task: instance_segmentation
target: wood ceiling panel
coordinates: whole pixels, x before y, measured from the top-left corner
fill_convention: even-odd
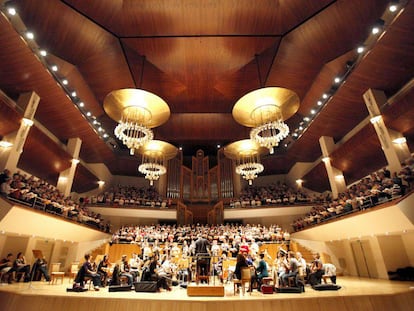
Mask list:
[[[414,89],[410,89],[407,94],[396,102],[392,104],[387,105],[382,112],[384,121],[386,126],[399,132],[403,134],[413,132],[414,130],[414,104]]]
[[[6,99],[1,96],[1,93],[0,96],[0,141],[2,137],[11,133],[18,130],[20,126],[20,124],[22,117],[19,113],[12,108],[6,103]]]
[[[217,142],[244,139],[249,137],[249,129],[238,124],[234,120],[231,114],[203,113],[183,113],[181,114],[172,114],[169,120],[166,124],[154,129],[155,137],[162,139],[169,138],[169,141],[173,143],[183,141],[211,140]],[[206,136],[205,136],[206,132],[210,133]]]
[[[318,164],[301,179],[305,182],[303,182],[303,187],[318,192],[331,191],[330,186],[330,185],[327,173],[325,166],[323,162],[321,162]]]
[[[61,172],[69,168],[71,164],[72,157],[62,149],[60,145],[57,144],[35,127],[37,126],[32,126],[25,143],[17,166],[27,172],[46,181],[51,184],[56,186],[58,177]]]
[[[381,144],[373,127],[370,123],[362,129],[346,142],[333,152],[330,156],[332,165],[342,171],[344,175],[346,183],[349,184],[354,182],[370,173],[379,169],[387,164],[385,156],[381,148]]]
[[[79,193],[82,193],[90,191],[94,189],[98,188],[98,178],[87,169],[87,168],[80,164],[78,164],[75,172],[74,181],[72,187],[72,191]]]
[[[248,0],[235,1],[210,0],[199,3],[191,0],[102,0],[91,3],[80,0],[63,0],[94,20],[105,28],[110,30],[120,37],[143,36],[205,35],[228,34],[281,34],[285,33],[313,15],[326,6],[334,1],[330,0],[310,1],[305,2],[298,0],[283,1],[261,0],[252,1]]]
[[[283,39],[268,79],[267,85],[277,85],[286,87],[296,91],[301,99],[307,91],[316,75],[324,64],[342,55],[365,40],[370,27],[381,14],[384,10],[388,1],[366,1],[362,2],[354,1],[338,1],[333,4],[288,34]],[[357,6],[358,10],[353,9]]]

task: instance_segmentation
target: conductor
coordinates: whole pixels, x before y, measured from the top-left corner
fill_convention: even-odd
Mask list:
[[[209,275],[210,259],[210,252],[209,254],[210,244],[208,240],[207,241],[207,236],[204,234],[199,234],[197,240],[195,244],[195,254],[197,261],[197,278],[198,280],[201,275],[201,277],[205,277]]]

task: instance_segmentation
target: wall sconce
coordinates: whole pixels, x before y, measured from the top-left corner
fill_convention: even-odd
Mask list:
[[[397,138],[392,141],[394,144],[401,145],[406,143],[406,138],[404,137],[401,137]]]
[[[374,124],[378,123],[382,118],[382,117],[381,115],[377,115],[379,116],[372,117],[370,120],[371,123]]]
[[[3,148],[8,148],[14,145],[12,143],[7,141],[1,140],[0,143],[0,147]]]
[[[330,162],[330,158],[328,157],[323,157],[322,160],[325,164]]]
[[[22,121],[24,125],[30,127],[34,124],[33,120],[31,120],[27,118],[23,118]]]
[[[298,179],[297,178],[296,183],[298,186],[298,187],[302,187],[302,185],[304,181],[302,179]]]
[[[80,160],[78,159],[72,159],[71,162],[76,165],[79,164]]]

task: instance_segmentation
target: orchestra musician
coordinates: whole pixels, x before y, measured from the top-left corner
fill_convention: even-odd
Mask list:
[[[130,267],[127,259],[127,255],[122,255],[121,263],[119,268],[120,272],[120,276],[124,276],[127,277],[128,281],[128,286],[132,286],[134,280],[136,276],[133,271],[130,270]]]
[[[104,255],[103,259],[99,262],[97,269],[98,274],[100,275],[101,283],[104,287],[105,285],[106,287],[108,278],[110,275],[110,268],[111,264],[109,261],[109,257],[108,255]]]

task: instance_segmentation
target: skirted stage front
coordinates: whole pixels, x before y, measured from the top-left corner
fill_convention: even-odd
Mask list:
[[[233,294],[233,284],[229,283],[224,286],[224,297],[208,297],[188,296],[187,289],[177,286],[170,292],[164,291],[156,293],[120,292],[108,292],[108,287],[96,292],[92,290],[84,292],[66,292],[66,288],[71,287],[67,279],[61,284],[50,285],[44,282],[5,284],[0,285],[0,311],[67,311],[71,310],[86,311],[121,310],[159,311],[167,309],[173,311],[188,311],[192,310],[203,311],[268,311],[283,310],[308,311],[324,310],[328,311],[357,310],[365,311],[376,310],[414,310],[414,283],[346,277],[339,277],[338,283],[342,288],[337,291],[316,291],[307,286],[304,293],[277,293],[265,295],[256,291],[244,294]]]

